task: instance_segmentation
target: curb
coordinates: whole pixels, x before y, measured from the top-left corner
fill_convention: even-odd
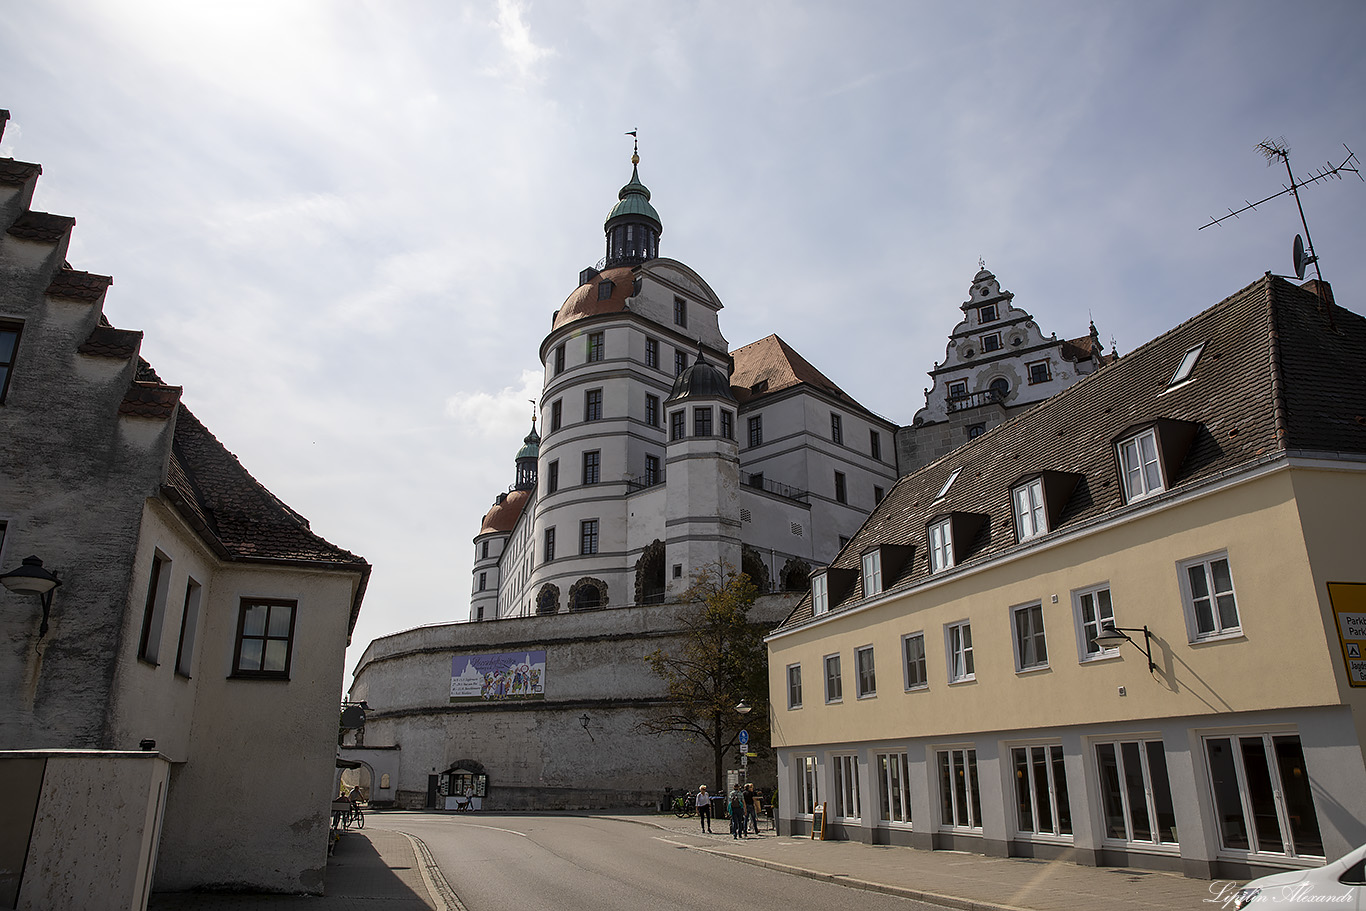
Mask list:
[[[396,830],[409,841],[414,851],[418,868],[429,896],[436,911],[468,911],[445,877],[425,843],[418,837],[410,833]]]
[[[688,846],[695,850],[747,864],[805,878],[839,885],[864,891],[897,896],[956,911],[1029,911],[1016,906],[976,901],[897,886],[852,878],[846,875],[827,873],[764,859],[735,854],[725,850],[703,846]],[[688,834],[646,819],[623,816],[600,817],[638,824],[677,834]]]

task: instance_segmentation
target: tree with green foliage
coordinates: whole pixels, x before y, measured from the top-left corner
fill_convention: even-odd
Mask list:
[[[758,591],[749,577],[724,564],[712,564],[697,571],[683,599],[688,605],[682,616],[683,631],[676,644],[653,651],[645,659],[653,672],[668,684],[669,702],[658,714],[639,725],[647,733],[677,733],[706,743],[713,750],[715,794],[723,794],[723,771],[726,752],[737,746],[739,731],[748,729],[751,743],[767,743],[769,734],[769,711],[766,646],[762,640],[768,628],[749,619]],[[752,708],[746,715],[736,709],[742,702]]]

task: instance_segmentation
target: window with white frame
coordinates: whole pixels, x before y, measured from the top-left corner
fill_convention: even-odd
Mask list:
[[[841,702],[842,698],[842,683],[840,654],[825,656],[823,663],[824,667],[825,685],[825,699],[827,703]]]
[[[967,620],[945,625],[945,631],[947,651],[948,677],[950,684],[975,678],[972,641],[970,624]]]
[[[1294,733],[1251,732],[1237,735],[1205,736],[1204,743],[1221,846],[1229,851],[1278,856],[1323,858],[1324,849],[1300,737]]]
[[[858,757],[854,755],[839,755],[833,757],[835,798],[834,816],[846,819],[857,819],[861,817],[858,775]]]
[[[820,804],[818,777],[818,764],[815,756],[802,756],[795,759],[795,767],[797,775],[797,802],[796,809],[799,816],[813,816],[815,807]]]
[[[880,818],[884,822],[893,823],[910,824],[912,820],[909,792],[909,771],[908,754],[904,752],[876,754]]]
[[[802,690],[801,667],[799,663],[787,666],[786,673],[787,679],[788,709],[796,709],[802,707]]]
[[[1043,478],[1036,478],[1014,489],[1013,496],[1017,540],[1022,541],[1046,533],[1048,529],[1044,501]]]
[[[828,576],[823,572],[811,577],[812,607],[814,616],[825,613],[829,608]]]
[[[903,636],[904,676],[906,690],[928,687],[928,683],[924,637],[922,631]]]
[[[1127,502],[1133,502],[1161,492],[1165,489],[1158,457],[1156,430],[1150,429],[1121,441],[1118,445],[1121,469],[1121,477]]]
[[[882,579],[881,556],[880,550],[872,550],[862,555],[862,585],[864,597],[869,597],[878,594],[882,591]]]
[[[1094,641],[1103,626],[1115,624],[1110,587],[1106,583],[1072,592],[1079,642],[1079,656],[1083,661],[1117,654],[1118,648],[1103,648]]]
[[[1240,621],[1227,553],[1221,553],[1182,562],[1179,567],[1188,625],[1192,640],[1235,634],[1241,631]]]
[[[1017,672],[1047,667],[1048,661],[1042,607],[1041,602],[1017,607],[1012,610],[1012,621],[1014,629],[1016,665]]]
[[[940,805],[940,822],[942,827],[954,829],[980,829],[982,817],[976,753],[974,748],[954,748],[937,751]]]
[[[954,555],[951,519],[945,519],[929,527],[929,538],[930,546],[929,559],[931,572],[938,572],[951,568],[954,564]]]
[[[985,335],[980,338],[981,349],[983,353],[987,353],[1001,349],[1002,345],[1001,341],[1001,337],[999,333],[994,333]]]
[[[1043,835],[1066,836],[1073,834],[1062,747],[1058,745],[1029,745],[1011,748],[1011,757],[1016,788],[1017,826],[1021,833]]]
[[[871,645],[855,649],[858,698],[876,696],[874,649]]]
[[[1177,844],[1177,829],[1164,749],[1161,739],[1095,743],[1095,751],[1100,782],[1103,837],[1128,843],[1153,844]]]

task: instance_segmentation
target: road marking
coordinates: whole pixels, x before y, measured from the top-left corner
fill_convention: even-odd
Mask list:
[[[418,867],[429,897],[437,911],[468,911],[442,873],[437,863],[424,842],[408,832],[398,832],[410,841],[418,862]]]
[[[498,827],[462,822],[457,824],[464,827],[480,828],[503,832],[516,835],[520,837],[529,838],[527,834],[514,830]]]

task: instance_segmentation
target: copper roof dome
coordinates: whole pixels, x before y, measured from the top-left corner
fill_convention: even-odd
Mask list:
[[[510,493],[500,495],[481,523],[480,534],[511,532],[530,497],[529,490],[515,490]]]

